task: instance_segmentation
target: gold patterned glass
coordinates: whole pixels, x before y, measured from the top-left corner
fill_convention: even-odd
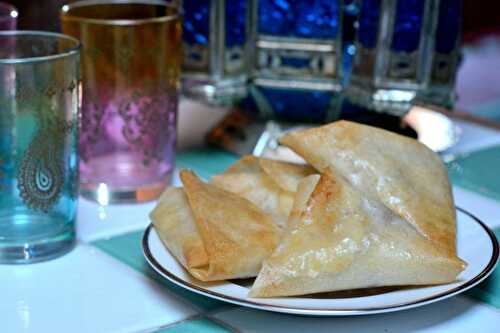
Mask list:
[[[41,32],[3,31],[0,35],[0,255],[0,263],[29,263],[56,257],[68,251],[73,247],[75,239],[75,225],[78,191],[78,157],[79,81],[79,43],[76,39],[58,34]]]
[[[107,1],[83,1],[64,6],[61,13],[62,28],[64,33],[79,38],[83,44],[82,59],[82,78],[83,90],[82,113],[82,127],[80,139],[80,150],[81,194],[104,204],[115,202],[137,202],[155,199],[169,182],[173,168],[176,133],[176,122],[181,54],[181,22],[177,6],[160,1],[135,1],[111,0]]]

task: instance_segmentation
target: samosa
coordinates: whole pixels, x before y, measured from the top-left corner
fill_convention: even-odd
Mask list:
[[[309,166],[267,159],[249,155],[243,157],[232,165],[223,173],[215,176],[211,179],[211,183],[226,190],[237,194],[249,200],[266,212],[273,215],[273,219],[279,227],[284,228],[290,211],[293,204],[294,195],[297,189],[298,182],[303,178],[316,172],[313,168]]]
[[[182,170],[180,174],[184,189],[176,188],[167,189],[161,197],[157,206],[150,215],[154,225],[165,245],[183,266],[196,278],[203,281],[212,281],[239,278],[255,277],[261,268],[262,261],[269,256],[278,244],[281,232],[271,216],[248,200],[211,184],[203,183],[193,172]]]
[[[372,199],[379,201],[393,212],[409,223],[421,234],[450,257],[456,255],[456,214],[446,168],[438,155],[416,140],[381,129],[348,121],[338,121],[328,125],[289,133],[279,141],[293,150],[319,171],[323,172],[332,167],[341,175],[347,179],[351,185]]]
[[[295,198],[294,204],[283,239],[272,255],[266,260],[250,292],[250,297],[272,297],[300,295],[323,292],[384,286],[423,285],[452,282],[465,267],[465,263],[454,255],[449,255],[410,224],[378,201],[352,186],[342,175],[331,169],[321,176],[313,175],[302,180]]]

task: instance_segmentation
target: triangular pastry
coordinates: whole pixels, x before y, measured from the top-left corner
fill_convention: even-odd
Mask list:
[[[184,267],[196,278],[203,281],[212,281],[237,278],[244,278],[256,276],[260,269],[263,260],[270,255],[278,243],[280,235],[280,231],[273,221],[271,215],[267,214],[248,200],[210,184],[204,183],[192,172],[184,170],[179,173],[185,190],[172,188],[167,190],[162,196],[157,206],[150,215],[154,225],[166,246]]]
[[[438,155],[416,140],[380,129],[347,121],[338,121],[331,124],[315,128],[292,132],[281,138],[280,142],[295,151],[320,172],[332,167],[348,180],[350,184],[371,198],[380,202],[412,225],[421,234],[451,256],[456,255],[456,214],[446,168]]]
[[[183,189],[174,187],[168,187],[160,197],[156,206],[150,214],[150,218],[162,241],[172,254],[184,267],[190,271],[198,268],[208,266],[208,257],[200,233],[199,233],[188,201]]]
[[[266,159],[249,155],[243,157],[232,165],[223,173],[212,177],[211,182],[215,185],[226,190],[237,194],[249,200],[267,213],[273,215],[273,219],[279,227],[284,228],[290,211],[293,204],[294,195],[299,181],[303,178],[311,174],[316,172],[313,168],[309,166]]]
[[[383,286],[422,285],[452,282],[466,265],[457,256],[449,256],[407,222],[379,202],[353,187],[344,177],[332,170],[321,176],[313,175],[302,180],[297,193],[286,231],[280,244],[269,258],[263,262],[263,267],[250,292],[250,297],[271,297],[300,295],[323,292]]]

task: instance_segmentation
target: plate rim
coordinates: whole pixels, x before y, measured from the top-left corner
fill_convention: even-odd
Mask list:
[[[373,307],[362,309],[337,308],[333,309],[322,309],[302,307],[301,308],[290,306],[267,304],[230,296],[214,291],[203,288],[182,279],[172,273],[159,263],[153,255],[149,247],[148,241],[151,230],[154,226],[151,222],[144,231],[141,243],[144,257],[150,266],[163,277],[175,284],[183,288],[199,294],[226,302],[265,311],[314,316],[341,316],[364,315],[393,312],[421,306],[449,298],[465,291],[475,286],[481,282],[492,273],[498,262],[500,250],[498,240],[493,232],[487,225],[474,215],[465,209],[456,206],[456,210],[463,213],[479,224],[488,235],[492,245],[492,254],[488,263],[481,272],[463,284],[452,289],[432,296],[422,298],[412,302],[407,302],[386,307]]]

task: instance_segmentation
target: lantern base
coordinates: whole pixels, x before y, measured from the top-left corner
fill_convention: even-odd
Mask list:
[[[192,75],[194,76],[184,76],[182,82],[182,93],[187,97],[210,105],[221,106],[228,106],[234,104],[247,96],[247,80],[246,76],[238,77],[215,82],[215,80],[207,79],[201,76]]]
[[[442,86],[444,87],[431,87],[428,91],[417,96],[418,101],[426,104],[437,105],[449,109],[453,109],[455,102],[457,99],[457,94],[452,87]]]
[[[352,103],[368,109],[397,116],[403,116],[408,112],[417,94],[415,90],[395,89],[386,89],[370,87],[360,87],[351,85],[346,88],[345,95]]]

